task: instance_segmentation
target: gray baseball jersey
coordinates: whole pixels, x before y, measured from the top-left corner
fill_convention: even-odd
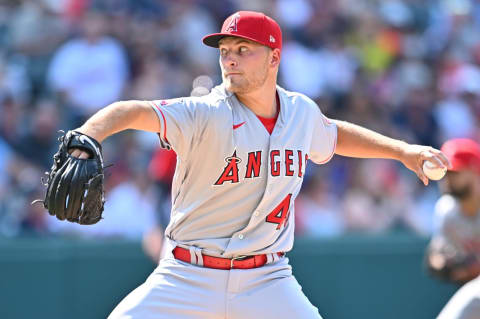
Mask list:
[[[219,85],[208,95],[201,97],[193,97],[165,100],[151,101],[151,105],[157,114],[161,125],[160,136],[162,146],[174,149],[178,160],[172,187],[172,207],[171,220],[166,230],[166,237],[181,246],[201,248],[205,254],[224,257],[291,251],[294,234],[293,203],[299,193],[308,159],[319,164],[325,163],[333,156],[336,144],[337,126],[328,120],[313,101],[302,94],[289,92],[277,86],[280,105],[278,119],[271,135],[253,112],[238,101],[235,95],[227,91],[223,85]]]
[[[449,195],[443,195],[437,202],[435,208],[435,220],[438,233],[433,236],[440,236],[457,249],[465,254],[474,254],[480,258],[480,213],[473,217],[468,217],[462,214],[460,209],[459,202],[453,197]],[[442,310],[436,319],[470,319],[479,318],[480,310],[480,276],[466,284],[458,291],[454,295]]]
[[[128,295],[112,312],[108,319],[129,318],[183,318],[188,319],[199,318],[262,318],[267,319],[290,318],[321,319],[317,309],[307,299],[293,275],[287,258],[275,253],[288,251],[292,248],[294,231],[293,203],[300,189],[308,159],[320,164],[328,161],[333,155],[336,144],[336,126],[324,117],[316,104],[303,95],[286,91],[277,86],[281,110],[271,136],[253,112],[238,101],[235,95],[225,90],[223,86],[216,86],[209,95],[151,102],[161,124],[160,140],[163,147],[175,149],[177,156],[177,165],[172,187],[172,207],[171,220],[166,230],[165,256],[147,281]],[[267,264],[259,268],[222,270],[195,266],[203,264],[203,254],[224,257],[263,254],[267,254]],[[191,263],[180,261],[173,256],[172,251],[175,246],[182,246],[190,250]]]

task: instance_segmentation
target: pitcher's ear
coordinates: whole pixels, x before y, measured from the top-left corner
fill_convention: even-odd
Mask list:
[[[270,62],[271,66],[275,66],[274,67],[279,65],[281,56],[281,51],[277,48],[273,49],[272,50],[271,58]]]

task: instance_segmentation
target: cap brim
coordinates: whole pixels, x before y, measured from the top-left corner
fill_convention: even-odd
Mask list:
[[[218,48],[219,46],[219,42],[222,38],[227,37],[236,37],[245,39],[264,45],[266,44],[261,43],[257,40],[246,36],[233,34],[229,33],[216,33],[205,36],[202,40],[204,44],[211,47]]]

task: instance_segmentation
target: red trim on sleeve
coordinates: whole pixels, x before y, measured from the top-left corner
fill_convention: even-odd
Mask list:
[[[331,160],[331,159],[334,155],[335,153],[336,147],[338,136],[338,128],[337,126],[337,130],[335,138],[334,145],[332,152],[328,158],[323,161],[317,164],[319,165],[323,164]]]
[[[163,124],[164,130],[164,138],[167,143],[170,144],[167,138],[167,137],[166,120],[163,112],[160,108],[156,103],[152,101],[152,102],[154,105],[158,110],[161,114],[163,119],[164,125]]]

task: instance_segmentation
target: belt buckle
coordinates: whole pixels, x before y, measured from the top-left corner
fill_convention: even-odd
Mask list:
[[[241,255],[243,256],[240,256],[234,257],[230,259],[230,269],[233,269],[234,264],[234,260],[243,260],[251,256]]]

